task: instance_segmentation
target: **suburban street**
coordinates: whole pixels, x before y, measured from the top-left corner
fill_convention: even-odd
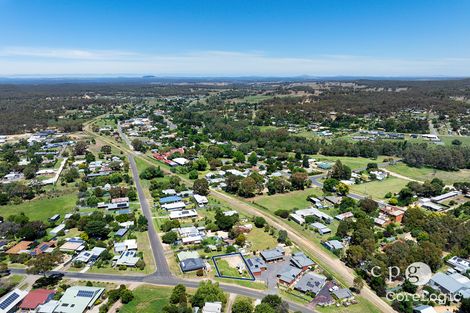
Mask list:
[[[156,263],[157,269],[155,276],[167,278],[172,276],[169,266],[166,260],[163,247],[159,237],[157,233],[153,223],[153,219],[150,207],[143,190],[140,181],[139,175],[133,155],[129,152],[128,157],[132,174],[136,187],[140,204],[144,215],[147,219],[148,223],[148,233],[152,251]]]

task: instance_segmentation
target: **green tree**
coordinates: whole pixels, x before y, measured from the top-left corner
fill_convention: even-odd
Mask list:
[[[179,284],[173,289],[171,296],[170,297],[170,303],[173,304],[177,304],[186,306],[187,304],[187,294],[185,285]]]
[[[178,237],[176,232],[172,231],[170,231],[166,233],[161,237],[163,243],[169,244],[173,244],[177,241]]]
[[[266,221],[263,217],[259,216],[256,216],[254,219],[254,223],[257,228],[262,228],[266,225]]]
[[[193,190],[195,194],[206,196],[209,194],[209,185],[208,181],[204,178],[200,178],[202,179],[196,179],[193,184]]]
[[[220,288],[218,283],[214,283],[211,281],[202,281],[199,286],[191,300],[193,307],[198,307],[202,308],[205,302],[221,302],[225,304],[226,300],[225,292]]]
[[[253,311],[253,307],[252,300],[248,298],[242,297],[237,297],[232,307],[232,313],[252,313]]]
[[[253,166],[255,166],[257,164],[258,160],[257,154],[254,152],[253,152],[249,155],[248,160],[248,162]]]
[[[257,190],[256,182],[253,178],[249,177],[246,177],[241,180],[239,185],[238,194],[243,197],[253,197],[255,194],[256,188]]]
[[[266,303],[261,303],[255,307],[254,313],[276,313],[276,310],[271,307],[271,306]]]
[[[336,187],[336,190],[339,195],[343,195],[344,196],[348,194],[349,192],[349,186],[341,182],[340,181]]]
[[[233,152],[233,158],[236,163],[244,163],[246,159],[245,156],[245,155],[242,151],[238,151],[238,150]]]
[[[336,190],[336,186],[337,186],[339,182],[337,179],[331,178],[326,178],[323,184],[323,190],[327,192],[333,192]]]
[[[63,257],[62,253],[58,252],[51,253],[45,253],[37,255],[36,257],[28,261],[27,273],[32,274],[42,274],[45,276],[47,272],[53,269],[58,263],[62,261]]]

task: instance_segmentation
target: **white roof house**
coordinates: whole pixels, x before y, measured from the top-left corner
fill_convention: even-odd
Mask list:
[[[169,217],[171,219],[177,219],[188,218],[197,217],[198,215],[196,211],[194,210],[180,210],[176,211],[171,211]]]
[[[64,224],[60,224],[50,231],[50,234],[54,235],[54,236],[58,234],[60,232],[65,229],[66,225]]]
[[[54,313],[80,313],[84,312],[88,309],[90,309],[103,293],[105,289],[103,288],[83,286],[72,286],[67,289],[59,301],[57,306],[54,311]]]
[[[470,270],[470,260],[465,259],[455,256],[453,256],[453,257],[447,260],[447,263],[453,267],[458,271],[463,274],[467,273],[468,270]]]
[[[120,253],[129,250],[136,250],[138,249],[137,245],[137,241],[134,239],[127,239],[129,240],[125,240],[122,242],[118,242],[114,244],[114,251],[118,253]]]
[[[131,251],[125,251],[119,256],[115,262],[115,265],[118,266],[124,265],[127,266],[134,267],[140,259],[141,258],[137,256],[137,251],[133,250],[129,250]]]
[[[25,298],[28,293],[28,291],[21,290],[17,288],[15,288],[15,289],[5,295],[1,298],[0,299],[0,313],[15,312],[17,307],[21,301]]]
[[[222,311],[222,303],[220,302],[206,302],[202,310],[202,313],[221,313]]]
[[[176,202],[164,204],[161,205],[162,208],[169,211],[174,210],[180,210],[186,207],[186,205],[183,201],[179,201],[177,202]]]
[[[179,157],[181,158],[176,158],[172,160],[174,162],[178,164],[179,165],[185,165],[190,162],[189,161],[189,160],[185,158]]]
[[[194,194],[193,196],[198,205],[201,207],[208,203],[208,200],[206,196],[198,195],[199,194]]]

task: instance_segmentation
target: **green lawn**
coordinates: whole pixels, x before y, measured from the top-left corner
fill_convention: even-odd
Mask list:
[[[446,184],[452,184],[459,181],[465,181],[470,182],[470,170],[448,171],[437,170],[430,168],[423,167],[419,168],[410,167],[403,163],[398,163],[395,165],[387,167],[387,169],[398,174],[420,181],[431,180],[436,177],[442,180]]]
[[[247,240],[251,245],[250,249],[253,251],[258,251],[262,250],[276,247],[278,243],[276,239],[267,232],[264,231],[264,228],[259,228],[253,227],[253,228],[250,232],[246,234]]]
[[[446,145],[452,145],[452,141],[455,139],[457,139],[462,142],[462,145],[469,146],[470,146],[470,136],[451,136],[441,135],[440,138]]]
[[[285,209],[290,210],[295,208],[302,209],[312,205],[308,200],[307,202],[307,197],[311,195],[319,195],[322,193],[320,189],[316,188],[310,188],[300,191],[296,191],[283,194],[269,195],[262,196],[256,199],[254,202],[268,209],[273,212],[279,209]]]
[[[147,285],[137,287],[133,292],[135,298],[130,302],[122,306],[120,310],[121,313],[133,313],[135,312],[144,313],[163,312],[163,307],[169,303],[169,298],[172,292],[172,287],[162,287]]]
[[[70,213],[75,206],[77,199],[76,193],[72,192],[73,193],[68,193],[58,197],[38,199],[24,202],[18,205],[12,205],[0,206],[0,215],[6,217],[23,212],[32,220],[36,220],[47,221],[52,216],[56,214],[60,214],[62,218],[66,213]]]
[[[240,274],[237,268],[230,266],[228,262],[222,258],[216,258],[215,261],[219,270],[220,275],[225,276],[237,278],[250,278],[250,275],[245,271],[244,273]],[[242,262],[241,258],[239,262]]]
[[[385,194],[389,192],[396,193],[400,191],[409,181],[395,177],[389,177],[382,181],[373,181],[360,184],[356,184],[351,186],[350,187],[351,192],[370,196],[375,199],[383,199]]]

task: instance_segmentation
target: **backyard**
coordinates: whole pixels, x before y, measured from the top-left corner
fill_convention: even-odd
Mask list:
[[[169,303],[169,298],[172,292],[172,287],[165,287],[146,285],[142,285],[133,290],[134,298],[132,301],[122,306],[119,312],[126,313],[134,313],[136,312],[143,313],[163,312],[163,307]]]
[[[26,201],[17,205],[12,205],[0,206],[0,215],[6,218],[11,215],[18,214],[22,212],[32,220],[40,220],[46,222],[52,215],[59,214],[63,217],[65,213],[70,213],[76,204],[77,197],[75,192],[69,192],[71,193],[66,193],[57,197],[35,199],[30,201]]]
[[[384,199],[385,194],[389,192],[393,193],[397,193],[403,188],[404,188],[409,181],[395,177],[389,177],[382,181],[378,181],[378,180],[350,186],[351,192],[365,195],[370,196],[375,199]]]

